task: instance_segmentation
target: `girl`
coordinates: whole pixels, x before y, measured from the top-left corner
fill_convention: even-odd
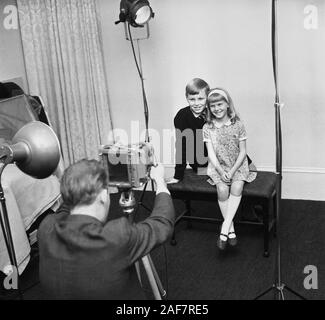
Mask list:
[[[244,126],[234,108],[232,100],[228,93],[223,89],[219,88],[211,89],[208,95],[207,110],[207,122],[203,127],[203,139],[207,146],[209,162],[207,173],[213,181],[217,188],[218,197],[218,201],[224,221],[222,225],[220,234],[217,241],[217,245],[219,249],[224,250],[228,241],[231,246],[237,245],[237,240],[233,223],[233,219],[240,203],[243,189],[244,183],[253,181],[256,177],[256,172],[250,172],[248,162],[246,155],[246,132]]]

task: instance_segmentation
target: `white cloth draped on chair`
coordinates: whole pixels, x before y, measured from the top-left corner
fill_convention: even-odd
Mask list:
[[[30,260],[30,255],[31,247],[26,232],[32,225],[36,219],[44,213],[49,208],[56,210],[59,204],[60,194],[60,187],[58,179],[53,175],[44,179],[35,179],[18,169],[15,164],[9,164],[4,170],[2,177],[2,184],[6,200],[6,204],[8,215],[19,272],[22,273]],[[1,227],[0,230],[0,271],[6,273],[6,267],[11,265]]]
[[[41,95],[53,126],[60,140],[64,160],[66,165],[85,157],[90,158],[97,158],[99,146],[108,143],[109,133],[112,127],[111,122],[102,46],[100,25],[96,14],[96,0],[17,0],[19,18],[29,91],[30,95]]]

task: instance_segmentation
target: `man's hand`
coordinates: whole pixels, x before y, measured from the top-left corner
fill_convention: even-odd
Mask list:
[[[161,181],[164,181],[164,173],[165,173],[163,165],[159,163],[155,164],[157,165],[151,167],[150,175],[151,179],[153,179],[157,183]]]
[[[181,180],[178,179],[173,178],[166,180],[167,185],[168,184],[172,184],[177,183]]]
[[[155,182],[156,184],[156,194],[163,192],[169,193],[168,188],[167,190],[166,184],[164,178],[164,173],[165,173],[163,165],[159,163],[157,163],[157,165],[151,167],[150,176]]]

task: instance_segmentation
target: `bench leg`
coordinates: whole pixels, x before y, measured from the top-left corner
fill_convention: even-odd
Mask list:
[[[272,206],[273,204],[273,209],[272,213],[273,212],[274,223],[274,227],[273,234],[275,238],[277,235],[277,215],[278,215],[277,211],[276,198],[276,193],[273,197],[273,201]]]
[[[170,244],[174,246],[177,244],[176,237],[176,227],[177,223],[181,220],[184,215],[190,216],[191,214],[191,205],[190,200],[184,200],[185,206],[186,207],[185,209],[176,220],[175,223],[172,235],[172,240],[171,238]],[[190,229],[192,226],[192,225],[190,221],[188,221],[187,225]]]
[[[263,206],[263,216],[264,234],[264,251],[263,256],[265,257],[269,257],[269,214],[272,207],[272,199],[270,199],[267,207],[265,206]]]
[[[186,210],[186,214],[187,216],[191,216],[191,204],[190,200],[185,200],[184,203],[185,201]],[[188,220],[187,225],[188,228],[192,228],[192,224],[190,220]]]

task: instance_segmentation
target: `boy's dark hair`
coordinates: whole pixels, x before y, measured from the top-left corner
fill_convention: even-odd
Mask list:
[[[185,93],[187,98],[188,95],[198,94],[203,88],[205,91],[207,95],[210,89],[209,86],[207,82],[199,78],[193,78],[186,86]]]
[[[83,159],[68,167],[64,173],[61,182],[61,193],[64,203],[71,209],[79,205],[88,205],[93,203],[100,192],[100,191],[108,186],[108,177],[106,171],[99,161]]]

